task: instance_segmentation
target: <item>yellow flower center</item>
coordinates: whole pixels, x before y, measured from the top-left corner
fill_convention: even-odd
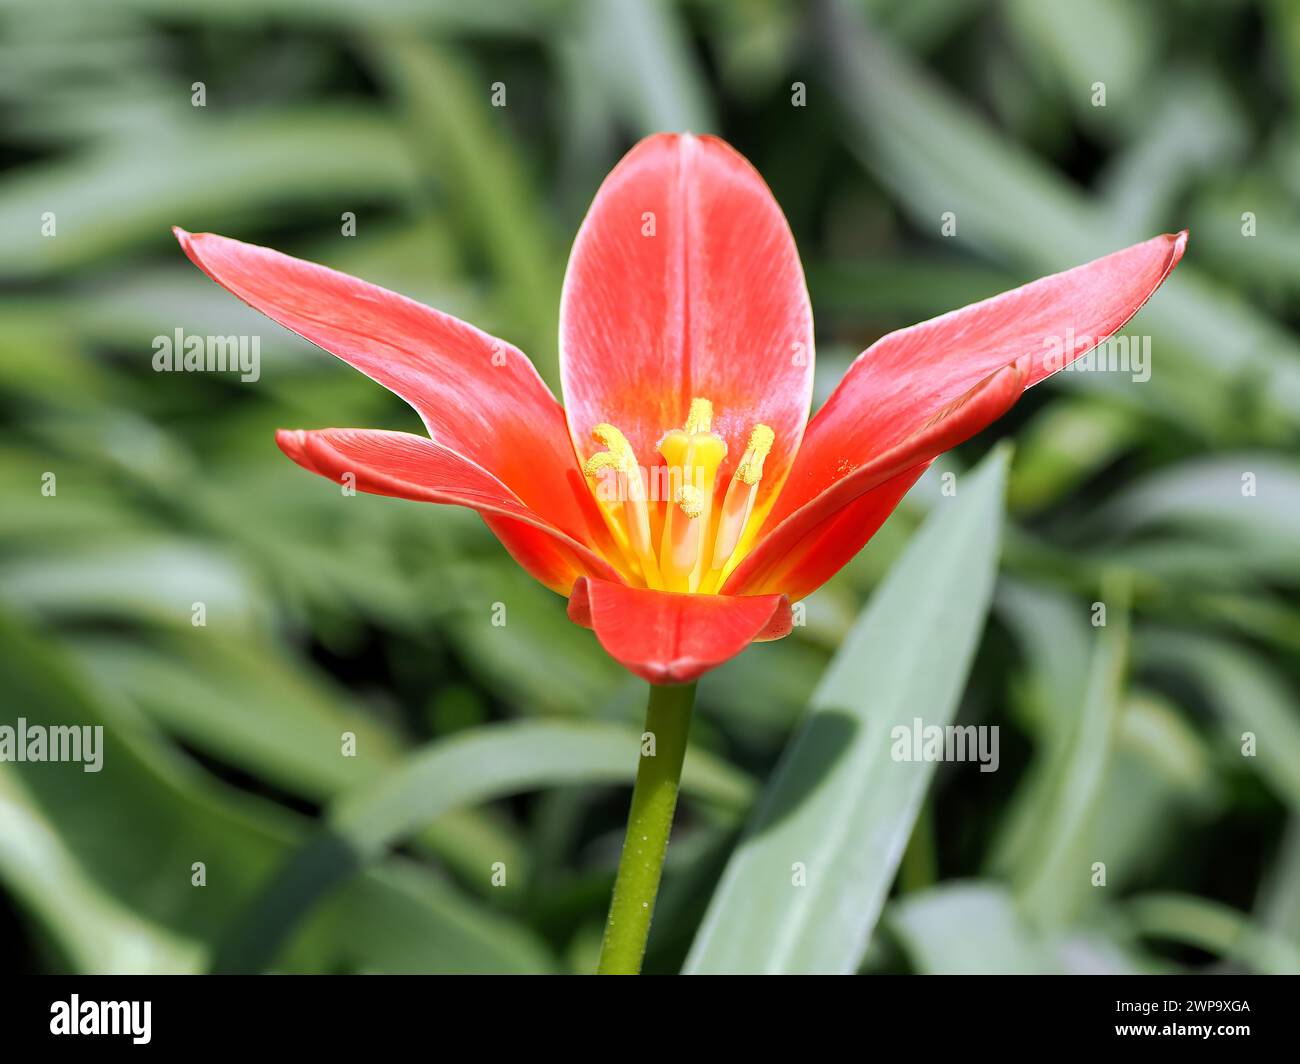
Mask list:
[[[626,437],[614,426],[602,423],[593,428],[592,437],[605,448],[589,457],[583,469],[614,537],[624,555],[624,570],[649,588],[678,592],[715,593],[743,555],[764,463],[775,437],[767,425],[756,425],[719,505],[717,473],[728,451],[724,439],[712,431],[713,407],[709,399],[693,398],[684,427],[668,431],[656,446],[665,463],[648,470],[641,468]]]

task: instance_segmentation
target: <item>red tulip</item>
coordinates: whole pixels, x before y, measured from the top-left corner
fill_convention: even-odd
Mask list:
[[[237,297],[396,392],[419,412],[430,437],[368,429],[281,430],[276,441],[294,462],[338,482],[349,472],[362,492],[475,508],[520,566],[569,600],[569,614],[628,669],[654,683],[686,683],[741,652],[752,640],[778,638],[791,630],[791,604],[819,587],[862,548],[936,456],[969,438],[1004,413],[1024,391],[1119,330],[1160,285],[1183,254],[1187,234],[1164,235],[882,338],[859,356],[825,405],[808,421],[813,381],[813,321],[801,264],[786,219],[758,172],[726,143],[711,137],[659,134],[639,143],[604,181],[576,238],[563,287],[560,331],[563,409],[521,351],[457,319],[345,274],[221,236],[175,231],[190,260]]]

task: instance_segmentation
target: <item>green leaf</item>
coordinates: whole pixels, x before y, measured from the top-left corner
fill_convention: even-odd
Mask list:
[[[622,783],[633,776],[641,733],[629,728],[597,722],[544,721],[483,726],[428,745],[374,785],[345,793],[331,809],[328,821],[369,856],[401,843],[421,825],[447,810],[527,790],[564,783]],[[694,795],[735,808],[744,806],[751,792],[747,780],[735,770],[702,751],[693,750],[684,771],[683,787]]]
[[[1086,687],[1049,792],[1045,794],[1034,847],[1035,859],[1027,863],[1029,878],[1019,886],[1018,895],[1026,910],[1043,922],[1064,922],[1080,906],[1084,890],[1089,889],[1089,830],[1105,780],[1119,727],[1126,681],[1129,649],[1128,584],[1116,581],[1107,596],[1108,618],[1093,646]]]
[[[1160,630],[1145,633],[1139,647],[1141,664],[1173,671],[1196,682],[1219,717],[1222,738],[1220,748],[1260,775],[1293,811],[1300,811],[1300,718],[1294,691],[1260,654],[1230,642],[1196,633]],[[1252,737],[1252,755],[1244,754],[1247,733]]]
[[[1038,413],[1018,436],[1016,460],[1009,488],[1009,506],[1014,510],[1035,511],[1058,502],[1079,487],[1086,478],[1097,473],[1137,440],[1139,421],[1130,411],[1086,398],[1071,397],[1057,400]]]
[[[1283,939],[1271,935],[1238,910],[1207,899],[1171,893],[1141,895],[1128,902],[1127,911],[1140,935],[1183,943],[1243,964],[1259,974],[1300,974],[1300,951]]]
[[[912,728],[914,716],[924,711],[926,725],[947,725],[953,720],[991,600],[1009,452],[1000,448],[960,481],[956,496],[937,505],[850,632],[814,694],[808,717],[787,749],[714,896],[687,963],[687,972],[846,973],[856,969],[900,860],[934,770],[933,763],[898,762],[891,758],[891,728]],[[806,872],[806,886],[791,885],[800,867]]]
[[[1256,906],[1256,917],[1259,922],[1300,949],[1300,818],[1292,816],[1288,821],[1279,847],[1279,851],[1261,889]]]
[[[142,14],[159,15],[171,20],[191,20],[202,25],[258,25],[270,21],[306,27],[313,31],[340,30],[347,32],[350,27],[377,24],[434,30],[444,33],[472,33],[499,34],[510,37],[537,32],[545,23],[554,4],[539,4],[522,0],[479,0],[471,5],[453,0],[373,0],[362,6],[347,0],[124,0],[120,6]]]
[[[916,970],[923,974],[1046,974],[1054,970],[1045,952],[1015,906],[1013,898],[1004,888],[990,883],[952,882],[891,904],[886,916],[886,926],[900,939]]]
[[[396,761],[396,743],[373,719],[316,678],[294,670],[284,649],[263,637],[256,641],[233,638],[225,631],[190,628],[187,632],[161,632],[147,640],[94,639],[78,641],[73,648],[103,689],[121,692],[182,741],[265,781],[314,800],[327,797],[360,780],[373,779]],[[358,757],[341,757],[341,737],[347,731],[357,736]]]
[[[604,91],[644,136],[663,130],[689,130],[696,133],[714,133],[717,126],[703,77],[680,22],[680,16],[671,5],[625,0],[606,0],[600,3],[586,5],[588,50],[602,84],[592,91]]]
[[[922,974],[1084,974],[1103,973],[1134,974],[1150,970],[1150,963],[1126,949],[1112,937],[1087,929],[1074,930],[1069,936],[1044,934],[1033,926],[1004,887],[990,882],[955,881],[889,905],[883,922],[898,939],[916,971]]]
[[[1004,577],[999,584],[995,608],[1018,642],[1027,666],[1015,682],[1013,707],[1022,718],[1035,743],[1035,755],[1027,771],[1018,782],[988,858],[988,868],[1014,879],[1027,874],[1037,858],[1035,841],[1041,837],[1043,812],[1067,757],[1072,733],[1087,681],[1088,632],[1085,602]]]
[[[855,321],[871,321],[883,315],[904,315],[919,321],[999,294],[1015,286],[1017,278],[1007,272],[973,264],[897,254],[873,257],[859,253],[849,260],[807,264],[809,287],[817,314]],[[818,369],[822,360],[818,350]]]
[[[244,641],[215,628],[154,632],[147,638],[79,638],[69,647],[90,672],[100,689],[120,693],[176,738],[210,758],[309,800],[320,801],[390,771],[401,756],[398,740],[375,717],[295,659],[286,647],[264,637]],[[477,810],[463,810],[449,814],[426,828],[412,844],[453,866],[471,885],[492,861],[508,855],[513,870],[526,867],[518,843]],[[345,732],[356,738],[356,756],[344,757],[341,747]]]
[[[266,608],[243,570],[220,551],[184,540],[172,541],[140,535],[119,544],[89,543],[75,553],[32,554],[0,567],[0,588],[8,600],[28,610],[50,616],[125,615],[165,625],[190,625],[194,603],[203,603],[209,614],[241,628],[251,628]]]
[[[304,187],[318,197],[402,196],[410,191],[415,179],[405,146],[392,123],[360,110],[315,108],[308,110],[257,113],[233,118],[216,114],[151,130],[150,135],[112,143],[75,158],[28,166],[0,183],[0,229],[10,236],[0,248],[0,276],[39,276],[100,260],[133,245],[171,240],[168,227],[176,223],[199,231],[237,224],[287,201],[300,202]],[[57,214],[57,239],[42,237],[40,218],[48,210]]]
[[[96,964],[106,956],[126,970],[191,971],[196,957],[184,945],[197,942],[200,957],[214,947],[243,902],[305,837],[303,818],[275,804],[217,782],[124,706],[96,691],[58,648],[0,613],[0,665],[10,702],[30,724],[102,726],[101,771],[86,773],[80,763],[15,763],[4,767],[17,779],[64,852],[83,878],[106,900],[90,910],[104,915],[95,942],[70,952],[71,964]],[[362,950],[352,939],[359,914],[393,904],[391,875],[405,876],[405,896],[418,902],[419,919],[411,922],[424,944],[420,970],[539,971],[551,966],[544,947],[512,920],[472,903],[425,870],[396,861],[372,870],[301,930],[289,960],[306,970],[348,970]],[[58,941],[76,941],[84,915],[46,910],[47,918],[62,921],[51,931]],[[0,875],[24,898],[31,869],[0,860]],[[162,928],[161,938],[116,940],[116,934],[132,936],[142,928]],[[196,887],[191,881],[195,861],[204,863],[208,886]],[[121,920],[123,908],[138,920]]]
[[[1217,455],[1191,460],[1159,471],[1130,484],[1088,522],[1088,527],[1128,537],[1158,529],[1178,529],[1192,541],[1229,544],[1255,568],[1270,570],[1290,579],[1300,578],[1300,528],[1295,515],[1300,512],[1300,463],[1262,452]]]
[[[346,793],[329,808],[326,828],[293,856],[249,904],[229,932],[213,965],[216,971],[255,971],[272,962],[280,946],[317,902],[392,847],[398,846],[426,823],[450,810],[525,791],[564,784],[625,783],[633,778],[641,737],[633,729],[600,723],[547,721],[489,725],[434,742],[373,784]],[[696,749],[688,759],[683,778],[683,789],[724,806],[744,808],[751,791],[747,779],[723,763]]]
[[[1028,884],[1042,871],[1044,856],[1064,828],[1062,817],[1071,810],[1059,792],[1085,750],[1080,744],[1086,729],[1097,725],[1082,718],[1090,670],[1089,653],[1094,631],[1086,621],[1092,611],[1087,603],[1004,578],[999,587],[998,610],[1020,643],[1028,668],[1015,685],[1015,708],[1023,713],[1035,744],[1034,756],[1002,818],[986,867],[1015,883]],[[1129,697],[1122,708],[1114,750],[1093,816],[1081,838],[1107,863],[1108,886],[1125,882],[1162,852],[1161,842],[1173,837],[1160,826],[1169,824],[1175,803],[1201,808],[1215,800],[1218,786],[1210,772],[1208,752],[1178,710],[1147,694]],[[1065,867],[1059,900],[1077,902],[1084,881],[1073,867]]]
[[[72,971],[141,974],[160,972],[196,973],[201,970],[202,950],[198,942],[164,928],[112,896],[84,870],[59,834],[56,825],[47,818],[24,791],[13,768],[0,764],[0,880],[51,937]]]
[[[1108,112],[1092,106],[1093,84],[1104,82],[1109,110],[1141,109],[1143,81],[1150,77],[1155,43],[1152,18],[1143,6],[1128,4],[1120,0],[1093,0],[1084,6],[1068,0],[1010,0],[1004,5],[1011,30],[1022,40],[1021,54],[1036,67],[1041,78],[1052,86],[1081,119],[1097,126],[1116,125]]]

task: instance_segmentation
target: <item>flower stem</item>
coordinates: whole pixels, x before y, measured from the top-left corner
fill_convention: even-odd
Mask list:
[[[651,685],[645,731],[654,737],[653,756],[646,756],[644,743],[635,781],[629,818],[597,969],[598,974],[640,974],[676,804],[694,700],[696,684],[683,685]]]

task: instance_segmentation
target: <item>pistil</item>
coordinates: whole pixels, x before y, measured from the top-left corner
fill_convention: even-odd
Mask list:
[[[669,591],[696,592],[700,586],[711,525],[711,513],[716,472],[726,454],[726,442],[711,431],[713,410],[711,401],[695,397],[691,402],[684,429],[669,431],[660,442],[659,449],[672,473],[680,481],[667,512],[660,552],[660,564],[666,587]]]

